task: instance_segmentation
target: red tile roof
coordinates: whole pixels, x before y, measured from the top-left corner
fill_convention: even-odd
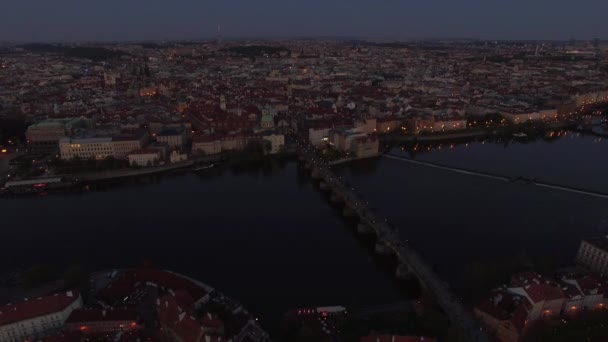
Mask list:
[[[130,321],[135,322],[138,320],[138,316],[136,312],[131,310],[125,309],[102,310],[100,309],[78,309],[73,311],[67,320],[65,324],[74,323],[74,324],[81,323],[89,322],[108,321]]]
[[[0,325],[4,325],[24,320],[42,316],[58,312],[64,309],[80,298],[80,293],[69,291],[67,292],[53,295],[36,299],[29,300],[15,304],[11,304],[1,307],[0,308]]]
[[[185,342],[199,342],[203,336],[203,332],[201,324],[188,313],[192,310],[191,306],[187,307],[182,307],[174,295],[168,294],[159,299],[159,318],[161,323],[167,328],[171,330]]]
[[[585,295],[596,294],[601,293],[602,284],[601,283],[597,277],[586,275],[576,279],[576,281],[578,285]]]
[[[578,299],[583,297],[583,293],[574,285],[565,283],[562,283],[561,286],[562,286],[562,290],[565,296],[569,299]]]
[[[553,300],[563,298],[565,298],[565,294],[558,285],[548,280],[540,274],[533,272],[522,272],[512,276],[511,283],[513,286],[522,287],[527,294],[534,303],[546,300]]]
[[[558,287],[551,284],[543,283],[545,284],[533,284],[523,288],[530,298],[535,302],[539,302],[545,300],[554,300],[558,299],[565,298],[565,295],[562,290]]]
[[[116,301],[121,300],[132,293],[137,286],[145,284],[147,282],[155,284],[169,290],[177,291],[180,290],[186,291],[195,301],[201,298],[208,293],[205,288],[182,276],[166,271],[150,268],[136,268],[127,270],[100,292],[105,298]]]
[[[208,313],[202,316],[199,320],[201,326],[208,328],[220,328],[222,327],[224,323],[217,316],[210,313]]]
[[[486,299],[476,306],[476,309],[489,315],[500,321],[510,321],[515,328],[520,332],[523,330],[530,309],[532,305],[526,297],[520,296],[500,289],[492,292],[490,298]]]

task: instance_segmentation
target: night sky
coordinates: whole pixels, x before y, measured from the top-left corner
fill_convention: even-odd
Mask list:
[[[107,0],[99,1],[77,0],[4,0],[0,6],[0,41],[40,41],[197,39],[210,38],[216,35],[217,25],[221,24],[223,36],[229,38],[263,37],[276,38],[286,37],[337,36],[394,39],[429,38],[534,39],[577,39],[608,38],[608,0],[349,0]]]

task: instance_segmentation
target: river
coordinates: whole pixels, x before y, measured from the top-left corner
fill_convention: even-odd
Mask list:
[[[0,199],[0,213],[2,218],[0,264],[4,270],[37,264],[50,264],[58,268],[77,263],[91,270],[142,265],[143,261],[195,277],[239,300],[271,327],[276,327],[283,313],[290,308],[324,305],[362,306],[388,303],[404,299],[403,291],[349,226],[293,160],[268,167],[243,170],[216,168],[197,174],[186,172],[158,177],[146,182],[132,182],[92,192],[53,194],[45,197]],[[387,217],[436,269],[438,273],[456,287],[465,287],[464,271],[472,262],[499,260],[522,252],[533,257],[548,257],[559,263],[571,263],[581,238],[608,234],[608,200],[542,188],[521,182],[504,182],[431,168],[385,157],[335,167],[380,214]],[[542,140],[526,144],[481,142],[439,147],[415,155],[415,159],[514,177],[521,176],[573,186],[608,192],[608,142],[571,135],[549,142]],[[397,148],[390,153],[410,158],[412,154]]]
[[[419,165],[384,156],[374,161],[363,161],[336,168],[337,173],[347,179],[361,196],[368,200],[378,212],[399,228],[401,235],[416,247],[441,276],[460,289],[468,287],[466,273],[475,263],[498,263],[524,255],[534,261],[550,261],[552,267],[573,264],[578,246],[583,237],[608,235],[608,200],[579,194],[544,188],[524,182],[508,182]],[[509,142],[477,142],[465,144],[437,144],[428,152],[424,146],[402,150],[398,147],[391,150],[391,155],[460,168],[502,175],[512,178],[521,177],[608,193],[608,141],[593,137],[584,137],[569,133],[564,137],[552,141],[539,140],[527,143]]]
[[[238,171],[230,169],[213,169],[198,174],[188,173],[160,177],[148,183],[129,183],[81,194],[69,193],[30,198],[13,198],[0,200],[0,213],[2,218],[0,264],[6,270],[38,264],[51,265],[59,269],[71,264],[80,264],[91,270],[135,266],[147,263],[179,272],[201,280],[243,303],[251,312],[260,316],[263,324],[274,330],[287,309],[326,305],[366,306],[391,303],[403,299],[403,293],[389,273],[379,265],[339,214],[299,169],[296,160],[268,167]]]

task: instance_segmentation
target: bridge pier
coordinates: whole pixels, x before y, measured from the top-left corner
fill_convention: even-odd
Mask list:
[[[324,191],[326,191],[330,190],[330,188],[328,184],[323,181],[322,180],[319,184],[319,188]]]
[[[485,342],[490,340],[485,331],[481,330],[477,321],[463,305],[454,297],[446,284],[440,280],[429,266],[422,261],[420,256],[407,244],[402,244],[399,236],[393,227],[375,218],[372,211],[366,213],[364,201],[339,180],[331,170],[322,167],[318,169],[320,176],[320,187],[331,191],[331,203],[345,203],[345,210],[351,210],[360,215],[359,223],[357,230],[361,233],[371,231],[378,237],[374,247],[375,253],[393,259],[399,260],[399,265],[395,271],[396,276],[400,279],[411,279],[412,277],[435,298],[453,324],[459,326],[463,331],[468,341]],[[311,147],[300,150],[302,166],[307,170],[312,171],[319,164],[313,163],[316,158],[309,153]],[[410,270],[416,270],[415,274]]]
[[[396,277],[401,280],[408,280],[414,278],[415,278],[415,276],[408,266],[402,263],[401,263],[397,266],[396,273]]]
[[[357,216],[356,212],[347,205],[346,204],[343,210],[343,215],[346,217],[351,217],[349,218],[355,217]]]
[[[358,233],[363,234],[373,234],[374,232],[374,231],[370,226],[363,223],[359,223],[357,226],[357,229]]]
[[[393,250],[386,244],[380,240],[378,240],[375,245],[374,250],[377,253],[381,255],[391,255],[393,252]]]
[[[332,192],[331,196],[330,197],[330,201],[333,203],[342,203],[343,201],[342,197],[335,192]]]

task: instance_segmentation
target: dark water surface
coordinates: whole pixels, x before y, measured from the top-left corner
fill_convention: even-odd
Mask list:
[[[0,200],[2,218],[0,263],[6,271],[19,265],[48,264],[59,267],[77,262],[91,269],[138,266],[146,260],[157,266],[174,270],[201,280],[242,302],[249,310],[274,327],[287,309],[325,305],[361,306],[390,303],[402,299],[402,294],[389,274],[380,268],[339,214],[307,178],[302,176],[295,161],[278,166],[236,173],[228,169],[216,170],[197,175],[190,173],[174,176],[165,176],[150,184],[127,184],[101,191],[82,194],[53,194],[43,198],[18,198]]]
[[[399,228],[403,237],[411,242],[444,278],[458,286],[465,287],[463,274],[467,266],[477,262],[491,262],[524,254],[535,260],[547,259],[560,266],[573,263],[580,240],[585,237],[608,234],[608,200],[544,188],[522,182],[506,182],[433,168],[384,157],[372,163],[365,161],[351,165],[337,168],[337,172],[344,177],[385,217]],[[523,177],[608,193],[608,142],[592,137],[579,137],[571,133],[564,138],[548,142],[542,140],[528,143],[473,143],[458,145],[443,144],[441,150],[437,146],[429,152],[414,155],[399,148],[392,149],[391,154],[449,166],[498,174],[510,177]]]
[[[59,267],[78,262],[91,270],[141,265],[145,259],[153,265],[174,270],[199,279],[239,300],[271,326],[275,325],[286,310],[301,306],[335,305],[359,306],[388,303],[403,299],[403,294],[387,271],[383,270],[339,214],[301,171],[296,162],[238,172],[228,169],[214,169],[199,175],[189,173],[161,177],[146,184],[130,183],[91,193],[51,195],[43,198],[0,199],[1,230],[0,266],[7,271],[20,265],[49,264]],[[533,257],[544,256],[561,263],[571,262],[582,237],[608,234],[608,200],[542,188],[519,182],[511,183],[460,174],[382,157],[336,168],[379,212],[390,220],[447,281],[462,285],[463,270],[472,262],[504,258],[523,252]],[[416,159],[515,177],[520,176],[608,192],[608,143],[570,135],[552,142],[539,141],[527,144],[477,143],[442,148],[416,155]],[[395,149],[394,154],[411,157],[407,152]]]

